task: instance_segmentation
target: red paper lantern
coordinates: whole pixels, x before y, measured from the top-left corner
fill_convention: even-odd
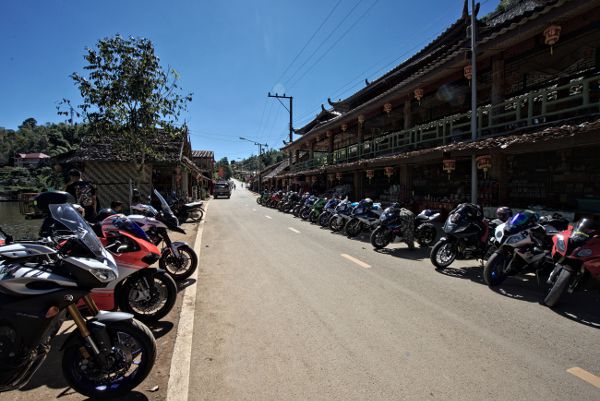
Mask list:
[[[371,180],[374,176],[374,170],[370,169],[366,170],[366,175],[369,180]]]
[[[471,64],[467,64],[464,68],[464,74],[465,78],[469,80],[469,82],[472,78],[472,66]]]
[[[394,168],[392,167],[385,167],[384,170],[385,174],[389,179],[394,173]]]
[[[365,119],[364,115],[359,115],[358,118],[358,122],[362,127],[363,123],[364,125]]]
[[[456,167],[456,160],[452,159],[447,159],[443,160],[443,170],[448,173],[449,176],[455,169]]]
[[[335,174],[336,179],[339,181],[342,179],[342,174],[338,172],[338,173]]]
[[[562,29],[561,26],[552,24],[544,30],[545,44],[550,45],[551,55],[553,54],[553,45],[559,41],[560,35]]]
[[[415,98],[419,103],[420,106],[420,102],[424,95],[424,92],[422,88],[418,88],[414,90],[414,96]]]
[[[490,155],[483,155],[476,158],[476,164],[478,169],[482,170],[486,173],[492,165],[492,160]]]
[[[392,104],[390,103],[385,103],[384,106],[384,110],[388,115],[388,117],[391,112],[392,110]]]

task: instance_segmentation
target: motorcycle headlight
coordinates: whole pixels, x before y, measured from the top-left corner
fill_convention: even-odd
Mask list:
[[[564,252],[566,248],[566,245],[564,239],[565,238],[559,237],[556,244],[557,250],[561,252]]]
[[[510,236],[506,241],[506,244],[509,245],[514,244],[520,241],[525,238],[524,237],[523,234],[518,234]]]
[[[117,276],[114,271],[108,269],[94,268],[89,270],[100,282],[107,283],[117,279]]]

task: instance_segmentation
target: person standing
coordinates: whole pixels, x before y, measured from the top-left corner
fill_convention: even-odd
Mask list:
[[[83,180],[81,172],[77,169],[73,169],[68,172],[69,178],[69,182],[64,190],[71,194],[76,200],[78,204],[84,208],[86,221],[93,221],[96,217],[96,208],[97,204],[96,191],[92,184],[88,181]]]
[[[413,212],[405,208],[401,208],[399,215],[399,221],[400,223],[404,241],[407,245],[409,250],[415,250],[414,239],[414,231],[415,229],[414,224],[415,220],[415,216]]]

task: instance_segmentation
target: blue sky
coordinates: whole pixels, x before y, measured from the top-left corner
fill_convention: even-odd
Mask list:
[[[78,104],[79,96],[68,74],[82,69],[84,48],[93,46],[98,39],[119,33],[124,36],[143,36],[152,40],[163,65],[170,65],[179,72],[184,90],[195,95],[185,116],[191,131],[193,149],[214,149],[216,158],[227,156],[231,161],[257,152],[257,147],[237,139],[242,136],[279,148],[287,137],[289,117],[286,110],[274,99],[267,99],[267,91],[285,92],[294,96],[294,126],[300,127],[316,114],[329,97],[336,99],[346,97],[362,86],[365,78],[373,79],[411,55],[430,41],[459,17],[463,0],[305,0],[299,1],[285,0],[113,0],[91,1],[67,0],[1,0],[0,5],[0,36],[2,40],[0,57],[0,126],[15,129],[25,118],[34,117],[41,123],[63,120],[56,113],[56,102],[65,97]],[[484,15],[496,7],[498,0],[483,0],[480,15]],[[291,63],[315,31],[314,37],[295,62]]]

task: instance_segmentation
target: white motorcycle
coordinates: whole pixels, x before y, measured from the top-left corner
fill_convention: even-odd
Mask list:
[[[161,211],[159,212],[151,206],[141,204],[132,206],[132,211],[140,214],[131,214],[127,217],[132,221],[139,225],[144,231],[155,245],[160,245],[163,241],[165,245],[161,250],[161,256],[159,260],[159,266],[163,269],[177,281],[186,279],[191,276],[196,269],[198,262],[198,258],[195,252],[191,246],[185,242],[178,241],[172,242],[167,232],[170,230],[185,234],[185,230],[180,227],[178,219],[174,215],[167,202],[156,189],[154,193],[161,203]]]

